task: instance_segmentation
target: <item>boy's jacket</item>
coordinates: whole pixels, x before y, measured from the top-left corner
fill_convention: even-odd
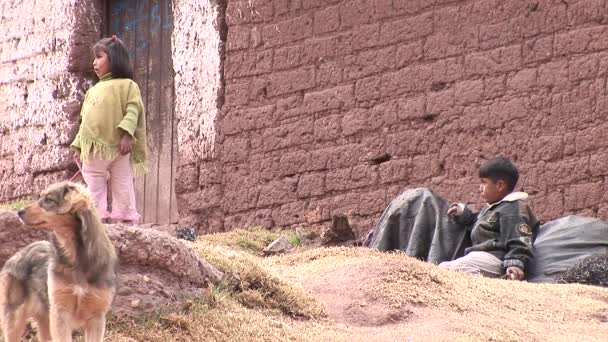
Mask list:
[[[508,195],[500,201],[487,206],[478,213],[474,213],[466,206],[463,213],[456,220],[460,223],[468,226],[473,225],[471,232],[472,246],[465,250],[465,254],[474,251],[482,251],[490,253],[503,261],[503,268],[515,266],[525,270],[528,263],[532,256],[532,245],[538,229],[539,223],[526,201],[528,194],[521,192],[515,192]]]

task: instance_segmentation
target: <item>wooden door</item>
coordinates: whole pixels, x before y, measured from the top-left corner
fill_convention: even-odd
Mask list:
[[[146,110],[148,157],[146,175],[136,178],[136,197],[138,212],[143,215],[143,223],[157,223],[164,224],[177,222],[178,217],[174,186],[175,172],[177,160],[177,148],[176,121],[174,117],[174,75],[171,48],[171,36],[173,28],[172,0],[107,0],[106,5],[107,17],[106,36],[115,35],[124,41],[130,52],[134,67],[134,77],[140,88]]]

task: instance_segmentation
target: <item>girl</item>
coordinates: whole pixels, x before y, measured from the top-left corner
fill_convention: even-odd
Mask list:
[[[115,36],[99,40],[91,49],[94,57],[93,68],[100,81],[86,92],[81,111],[81,122],[78,133],[71,146],[77,153],[78,158],[82,161],[82,175],[95,199],[97,211],[104,222],[117,221],[128,223],[135,223],[141,218],[136,209],[133,174],[145,173],[146,146],[145,115],[139,87],[133,80],[133,70],[127,48],[122,41]],[[111,212],[108,212],[107,190],[107,181],[106,176],[109,172],[110,177],[112,205]]]

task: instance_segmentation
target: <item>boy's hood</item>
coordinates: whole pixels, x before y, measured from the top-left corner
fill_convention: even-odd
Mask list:
[[[503,202],[513,202],[519,200],[527,200],[529,196],[527,193],[523,192],[514,192],[510,193],[501,200],[497,202],[490,204],[489,203],[489,207],[492,207],[497,205]]]

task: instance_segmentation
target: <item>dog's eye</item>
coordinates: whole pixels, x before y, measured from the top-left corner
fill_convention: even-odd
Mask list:
[[[43,199],[43,203],[48,205],[56,203],[55,202],[52,198],[46,197],[44,198]]]

